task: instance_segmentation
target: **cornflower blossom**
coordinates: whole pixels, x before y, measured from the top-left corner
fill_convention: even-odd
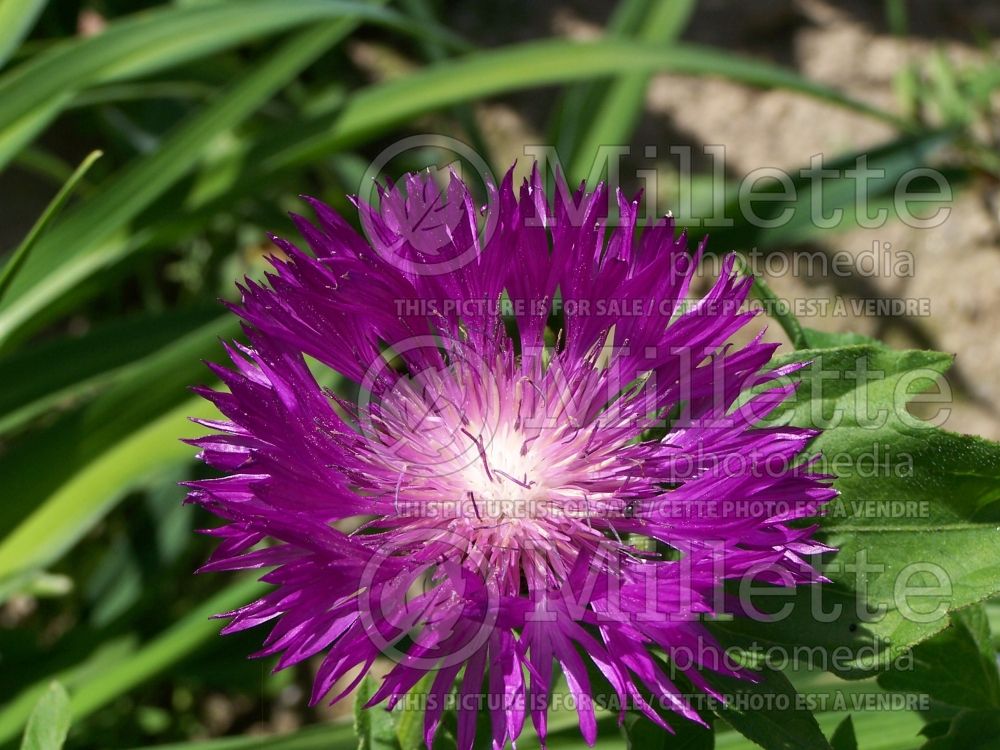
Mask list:
[[[481,210],[457,176],[442,192],[426,174],[380,189],[376,207],[356,201],[367,239],[325,204],[309,198],[317,223],[292,216],[312,254],[281,238],[265,283],[247,280],[234,310],[245,322],[246,343],[226,346],[234,367],[211,366],[226,389],[197,388],[226,418],[207,422],[213,434],[190,441],[220,477],[190,483],[190,499],[225,521],[209,532],[220,542],[203,570],[265,569],[270,592],[231,613],[224,633],[273,623],[260,656],[278,655],[278,670],[321,654],[311,701],[347,695],[381,657],[392,664],[369,704],[396,705],[424,678],[425,740],[430,747],[449,699],[457,708],[456,737],[460,750],[472,748],[479,709],[489,712],[494,748],[517,740],[529,716],[543,744],[557,677],[562,675],[587,743],[596,742],[595,694],[602,691],[666,728],[671,714],[703,722],[684,696],[684,684],[714,695],[711,672],[752,679],[752,674],[727,663],[703,621],[723,608],[722,582],[745,576],[787,587],[822,580],[806,558],[825,550],[808,522],[836,492],[799,457],[815,431],[760,424],[793,392],[795,365],[768,368],[775,346],[757,336],[741,347],[726,343],[754,314],[744,308],[751,281],[735,272],[731,256],[705,297],[691,304],[687,294],[705,243],[692,255],[668,218],[637,233],[638,203],[617,195],[617,220],[609,220],[609,190],[558,190],[549,204],[537,168],[517,191],[510,171]]]

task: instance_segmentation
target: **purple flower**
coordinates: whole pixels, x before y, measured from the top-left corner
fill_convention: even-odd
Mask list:
[[[744,575],[787,586],[821,579],[804,557],[826,550],[799,519],[815,515],[835,493],[797,457],[815,432],[760,424],[795,388],[788,378],[799,366],[765,369],[776,346],[757,337],[741,348],[725,344],[753,315],[743,309],[751,281],[736,274],[731,256],[707,296],[691,305],[686,295],[703,247],[692,257],[668,218],[636,237],[638,203],[617,197],[617,222],[608,220],[608,190],[558,192],[548,204],[536,169],[517,195],[509,172],[482,213],[456,177],[442,195],[426,175],[380,191],[379,208],[358,203],[367,241],[326,205],[310,199],[318,224],[293,216],[313,255],[282,239],[266,286],[247,280],[237,311],[250,343],[227,348],[235,369],[211,366],[228,391],[199,390],[228,420],[208,423],[217,433],[193,441],[221,477],[192,483],[191,499],[226,522],[210,532],[220,543],[204,570],[270,569],[262,578],[275,587],[260,599],[228,614],[227,633],[273,622],[261,655],[279,654],[279,670],[324,652],[311,699],[346,695],[380,657],[395,662],[370,703],[396,704],[427,674],[425,734],[429,746],[449,700],[457,707],[457,747],[472,747],[478,710],[489,711],[495,748],[518,738],[529,715],[543,742],[554,680],[561,672],[587,742],[596,741],[595,696],[599,692],[667,727],[658,707],[701,722],[677,680],[714,694],[702,670],[749,676],[727,661],[701,620],[724,607],[719,584]],[[316,378],[339,376],[338,396]]]

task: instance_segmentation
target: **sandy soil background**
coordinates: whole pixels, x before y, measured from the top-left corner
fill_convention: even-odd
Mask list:
[[[856,255],[871,251],[873,243],[890,243],[894,251],[913,254],[912,274],[885,273],[854,281],[820,276],[784,276],[768,280],[782,298],[870,299],[881,295],[920,300],[930,315],[891,318],[851,314],[805,318],[803,324],[830,331],[853,331],[877,337],[896,347],[934,348],[956,354],[956,364],[949,378],[957,399],[946,428],[1000,438],[1000,216],[997,181],[985,178],[957,187],[949,216],[940,226],[923,230],[892,221],[881,228],[824,233],[816,244],[831,253],[843,251]],[[972,65],[1000,54],[1000,3],[989,0],[908,2],[908,35],[901,39],[889,30],[883,3],[866,1],[783,0],[743,3],[730,0],[702,0],[682,38],[791,67],[811,79],[837,87],[853,97],[893,110],[900,108],[893,83],[900,69],[941,49],[953,62]],[[798,170],[816,153],[826,158],[877,146],[893,138],[891,127],[865,116],[784,91],[760,91],[728,81],[658,74],[648,88],[646,115],[633,141],[633,154],[647,144],[656,144],[661,154],[674,145],[725,144],[728,176],[738,178],[761,166]],[[600,35],[609,10],[605,3],[571,2],[541,9],[526,3],[505,4],[492,35],[506,41],[533,36],[528,30],[579,38]],[[479,115],[496,148],[517,158],[521,143],[545,140],[531,112],[545,110],[544,102],[521,97],[512,108],[498,106]],[[458,18],[472,35],[483,36],[483,17]],[[773,324],[768,335],[782,337]]]

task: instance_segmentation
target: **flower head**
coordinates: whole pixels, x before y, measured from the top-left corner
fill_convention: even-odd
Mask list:
[[[367,240],[324,204],[310,199],[318,223],[293,217],[313,254],[275,237],[281,252],[265,285],[247,281],[235,311],[244,319],[248,345],[228,347],[235,369],[212,366],[227,390],[200,389],[227,418],[210,424],[216,433],[196,440],[204,460],[225,475],[192,483],[190,498],[224,520],[208,571],[266,567],[270,593],[229,614],[228,633],[272,621],[262,655],[280,654],[279,669],[324,652],[311,698],[343,697],[381,656],[395,661],[371,702],[395,704],[429,673],[425,731],[430,745],[449,694],[458,699],[458,748],[472,747],[478,707],[489,711],[495,747],[517,739],[528,716],[543,739],[554,677],[563,674],[588,743],[596,738],[593,695],[599,680],[618,701],[667,726],[658,706],[701,722],[676,683],[679,674],[700,690],[713,691],[700,669],[738,675],[700,620],[721,610],[720,583],[750,573],[785,586],[819,579],[804,557],[825,549],[799,519],[815,515],[835,492],[796,458],[815,433],[759,423],[790,395],[792,367],[766,369],[775,347],[756,338],[740,348],[725,344],[753,315],[742,308],[751,281],[736,274],[730,257],[706,297],[688,306],[688,289],[703,248],[691,255],[667,218],[636,237],[637,203],[617,196],[617,221],[609,220],[609,192],[559,189],[550,205],[536,170],[517,192],[509,172],[482,215],[457,177],[442,194],[425,175],[382,190],[378,206],[358,205]],[[336,389],[319,385],[332,372],[339,378]]]

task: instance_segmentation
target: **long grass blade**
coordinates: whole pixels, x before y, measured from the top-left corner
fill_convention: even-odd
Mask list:
[[[600,105],[600,101],[612,84],[605,81],[589,81],[567,87],[562,95],[550,125],[551,140],[559,154],[574,154],[590,119],[590,113]],[[605,39],[622,39],[635,38],[640,30],[643,18],[652,0],[619,0],[609,18],[604,30]]]
[[[0,4],[0,68],[1,70],[28,34],[46,4],[48,0],[3,0]]]
[[[508,91],[627,72],[665,70],[702,75],[721,75],[762,87],[781,87],[845,106],[884,120],[896,121],[890,114],[776,66],[730,56],[699,47],[676,45],[670,48],[617,41],[586,43],[547,41],[516,45],[500,50],[477,53],[426,68],[414,74],[369,87],[350,97],[340,111],[285,128],[282,142],[269,153],[253,156],[254,173],[246,177],[250,183],[290,167],[306,164],[354,144],[374,138],[389,127],[423,113],[461,102]],[[213,135],[238,121],[289,75],[291,66],[274,61],[282,77],[260,69],[176,134],[160,150],[131,168],[89,205],[87,214],[78,213],[62,222],[39,247],[12,290],[12,297],[0,306],[0,348],[46,321],[45,313],[57,310],[52,304],[87,277],[124,258],[133,246],[114,234],[194,165],[201,146]],[[294,56],[303,43],[295,42],[283,52]]]
[[[46,566],[55,561],[93,527],[127,491],[136,487],[144,480],[192,458],[193,450],[179,439],[204,432],[187,420],[190,415],[211,418],[217,413],[201,399],[194,399],[183,403],[127,438],[88,464],[33,511],[31,515],[0,541],[0,581]]]
[[[626,144],[642,113],[649,77],[648,73],[638,73],[621,77],[610,86],[595,111],[589,113],[589,124],[578,147],[574,151],[574,155],[569,168],[569,175],[573,183],[590,178],[591,164],[602,145]],[[640,42],[667,47],[674,43],[684,28],[696,5],[696,0],[658,0],[648,12],[636,37]]]
[[[465,56],[363,90],[350,97],[340,113],[315,119],[287,134],[288,147],[275,154],[265,168],[278,168],[304,164],[338,149],[358,143],[416,115],[469,99],[475,99],[515,90],[618,74],[662,70],[695,75],[720,76],[755,86],[791,90],[899,125],[896,116],[780,67],[693,45],[662,46],[616,40],[580,43],[558,40],[525,43]]]
[[[33,320],[36,324],[43,321],[52,301],[83,278],[98,271],[117,257],[105,255],[105,244],[131,220],[194,167],[207,143],[218,134],[232,128],[252,113],[290,80],[354,28],[354,21],[336,21],[304,31],[289,40],[256,69],[192,119],[182,124],[157,151],[133,163],[117,176],[92,200],[65,218],[41,241],[10,288],[11,296],[0,305],[0,347],[16,327]]]
[[[149,358],[167,351],[170,346],[219,316],[219,308],[197,308],[162,313],[135,315],[98,326],[81,336],[64,337],[36,345],[0,360],[0,381],[6,385],[0,393],[0,438],[5,438],[41,415],[60,409],[64,411],[89,401],[145,366]],[[214,341],[215,333],[225,327],[219,324],[207,340]]]
[[[247,41],[310,23],[339,18],[364,20],[433,39],[453,48],[468,49],[468,45],[454,34],[436,25],[420,23],[373,3],[352,2],[340,0],[298,0],[293,4],[283,0],[240,0],[236,2],[205,3],[187,7],[170,7],[137,14],[113,23],[99,35],[66,41],[0,78],[0,167],[16,153],[18,146],[31,141],[61,110],[71,103],[76,93],[88,87],[146,75],[238,45]]]
[[[18,270],[24,262],[42,234],[57,215],[78,184],[97,160],[104,154],[96,149],[85,158],[52,200],[21,243],[13,252],[7,262],[0,271],[0,301],[12,282]]]

